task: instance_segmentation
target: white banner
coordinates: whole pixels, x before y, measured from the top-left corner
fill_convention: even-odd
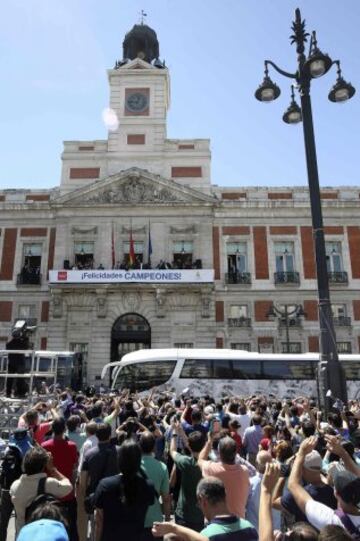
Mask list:
[[[49,272],[49,282],[52,283],[149,283],[210,283],[214,281],[214,273],[213,269],[193,269],[189,270],[171,269],[160,270],[159,269],[137,270],[59,270],[55,271],[53,270]]]

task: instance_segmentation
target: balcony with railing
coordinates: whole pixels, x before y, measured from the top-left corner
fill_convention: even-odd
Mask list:
[[[340,316],[338,317],[333,317],[333,322],[335,326],[343,326],[347,327],[351,326],[351,317],[344,316]]]
[[[348,273],[344,271],[338,272],[340,271],[336,272],[328,272],[328,279],[330,284],[347,284],[348,282]]]
[[[42,281],[42,276],[40,273],[33,271],[25,271],[27,272],[22,272],[17,275],[17,284],[18,286],[29,285],[41,285]]]
[[[241,327],[250,327],[251,325],[251,318],[245,317],[240,317],[238,318],[228,318],[228,326],[233,328],[236,327],[236,328]]]
[[[241,272],[233,271],[235,272],[230,272],[225,274],[225,283],[228,284],[247,284],[247,285],[251,284],[251,274],[248,272]]]
[[[299,284],[300,282],[300,276],[298,272],[291,271],[293,272],[275,272],[274,275],[274,281],[276,285],[281,284]]]
[[[286,319],[285,317],[283,318],[279,318],[278,323],[279,321],[279,327],[283,328],[287,328],[285,326],[298,328],[302,327],[302,318],[300,317],[295,317],[297,316],[291,317],[291,316]]]

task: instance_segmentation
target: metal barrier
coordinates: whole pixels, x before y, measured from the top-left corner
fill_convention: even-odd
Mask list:
[[[7,440],[10,434],[17,426],[19,417],[35,403],[43,399],[47,400],[53,396],[44,391],[44,381],[46,388],[55,387],[57,380],[58,355],[52,352],[27,350],[0,350],[0,438]],[[14,398],[6,397],[7,382],[9,378],[13,378],[17,380],[23,380],[27,383],[26,398]],[[24,354],[23,373],[8,373],[9,359],[9,354]]]

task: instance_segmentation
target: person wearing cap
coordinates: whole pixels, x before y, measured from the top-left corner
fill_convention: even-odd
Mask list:
[[[64,541],[69,541],[69,537],[63,524],[57,521],[48,519],[41,519],[30,523],[22,527],[18,536],[17,541]]]
[[[302,481],[304,485],[304,490],[312,497],[314,501],[319,502],[334,510],[337,508],[337,502],[332,487],[324,483],[321,476],[322,457],[315,449],[305,456],[302,471]],[[287,512],[295,518],[295,522],[301,522],[306,521],[306,516],[298,506],[292,494],[287,490],[284,495],[278,498],[274,503],[274,507],[279,510]]]
[[[313,436],[304,440],[300,446],[299,451],[295,459],[289,479],[288,487],[297,505],[305,515],[308,522],[319,530],[325,526],[332,524],[341,526],[353,536],[356,531],[358,536],[360,532],[360,477],[347,470],[338,470],[335,474],[333,479],[334,483],[334,492],[339,508],[335,510],[315,500],[304,488],[301,483],[304,464],[306,456],[312,452],[317,444],[317,438]]]

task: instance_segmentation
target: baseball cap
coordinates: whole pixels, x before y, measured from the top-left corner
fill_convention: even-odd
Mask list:
[[[356,505],[360,505],[360,477],[358,477],[349,471],[347,470],[338,470],[334,472],[333,481],[334,479],[334,487],[337,493],[343,501],[349,504]]]
[[[305,456],[303,467],[308,470],[313,471],[320,471],[322,466],[322,460],[321,456],[318,451],[314,450],[313,450]]]
[[[69,541],[69,537],[63,524],[57,521],[49,519],[41,519],[30,523],[22,527],[16,541],[50,541]]]
[[[214,410],[212,406],[210,405],[209,405],[204,408],[204,413],[208,415],[214,413]]]

